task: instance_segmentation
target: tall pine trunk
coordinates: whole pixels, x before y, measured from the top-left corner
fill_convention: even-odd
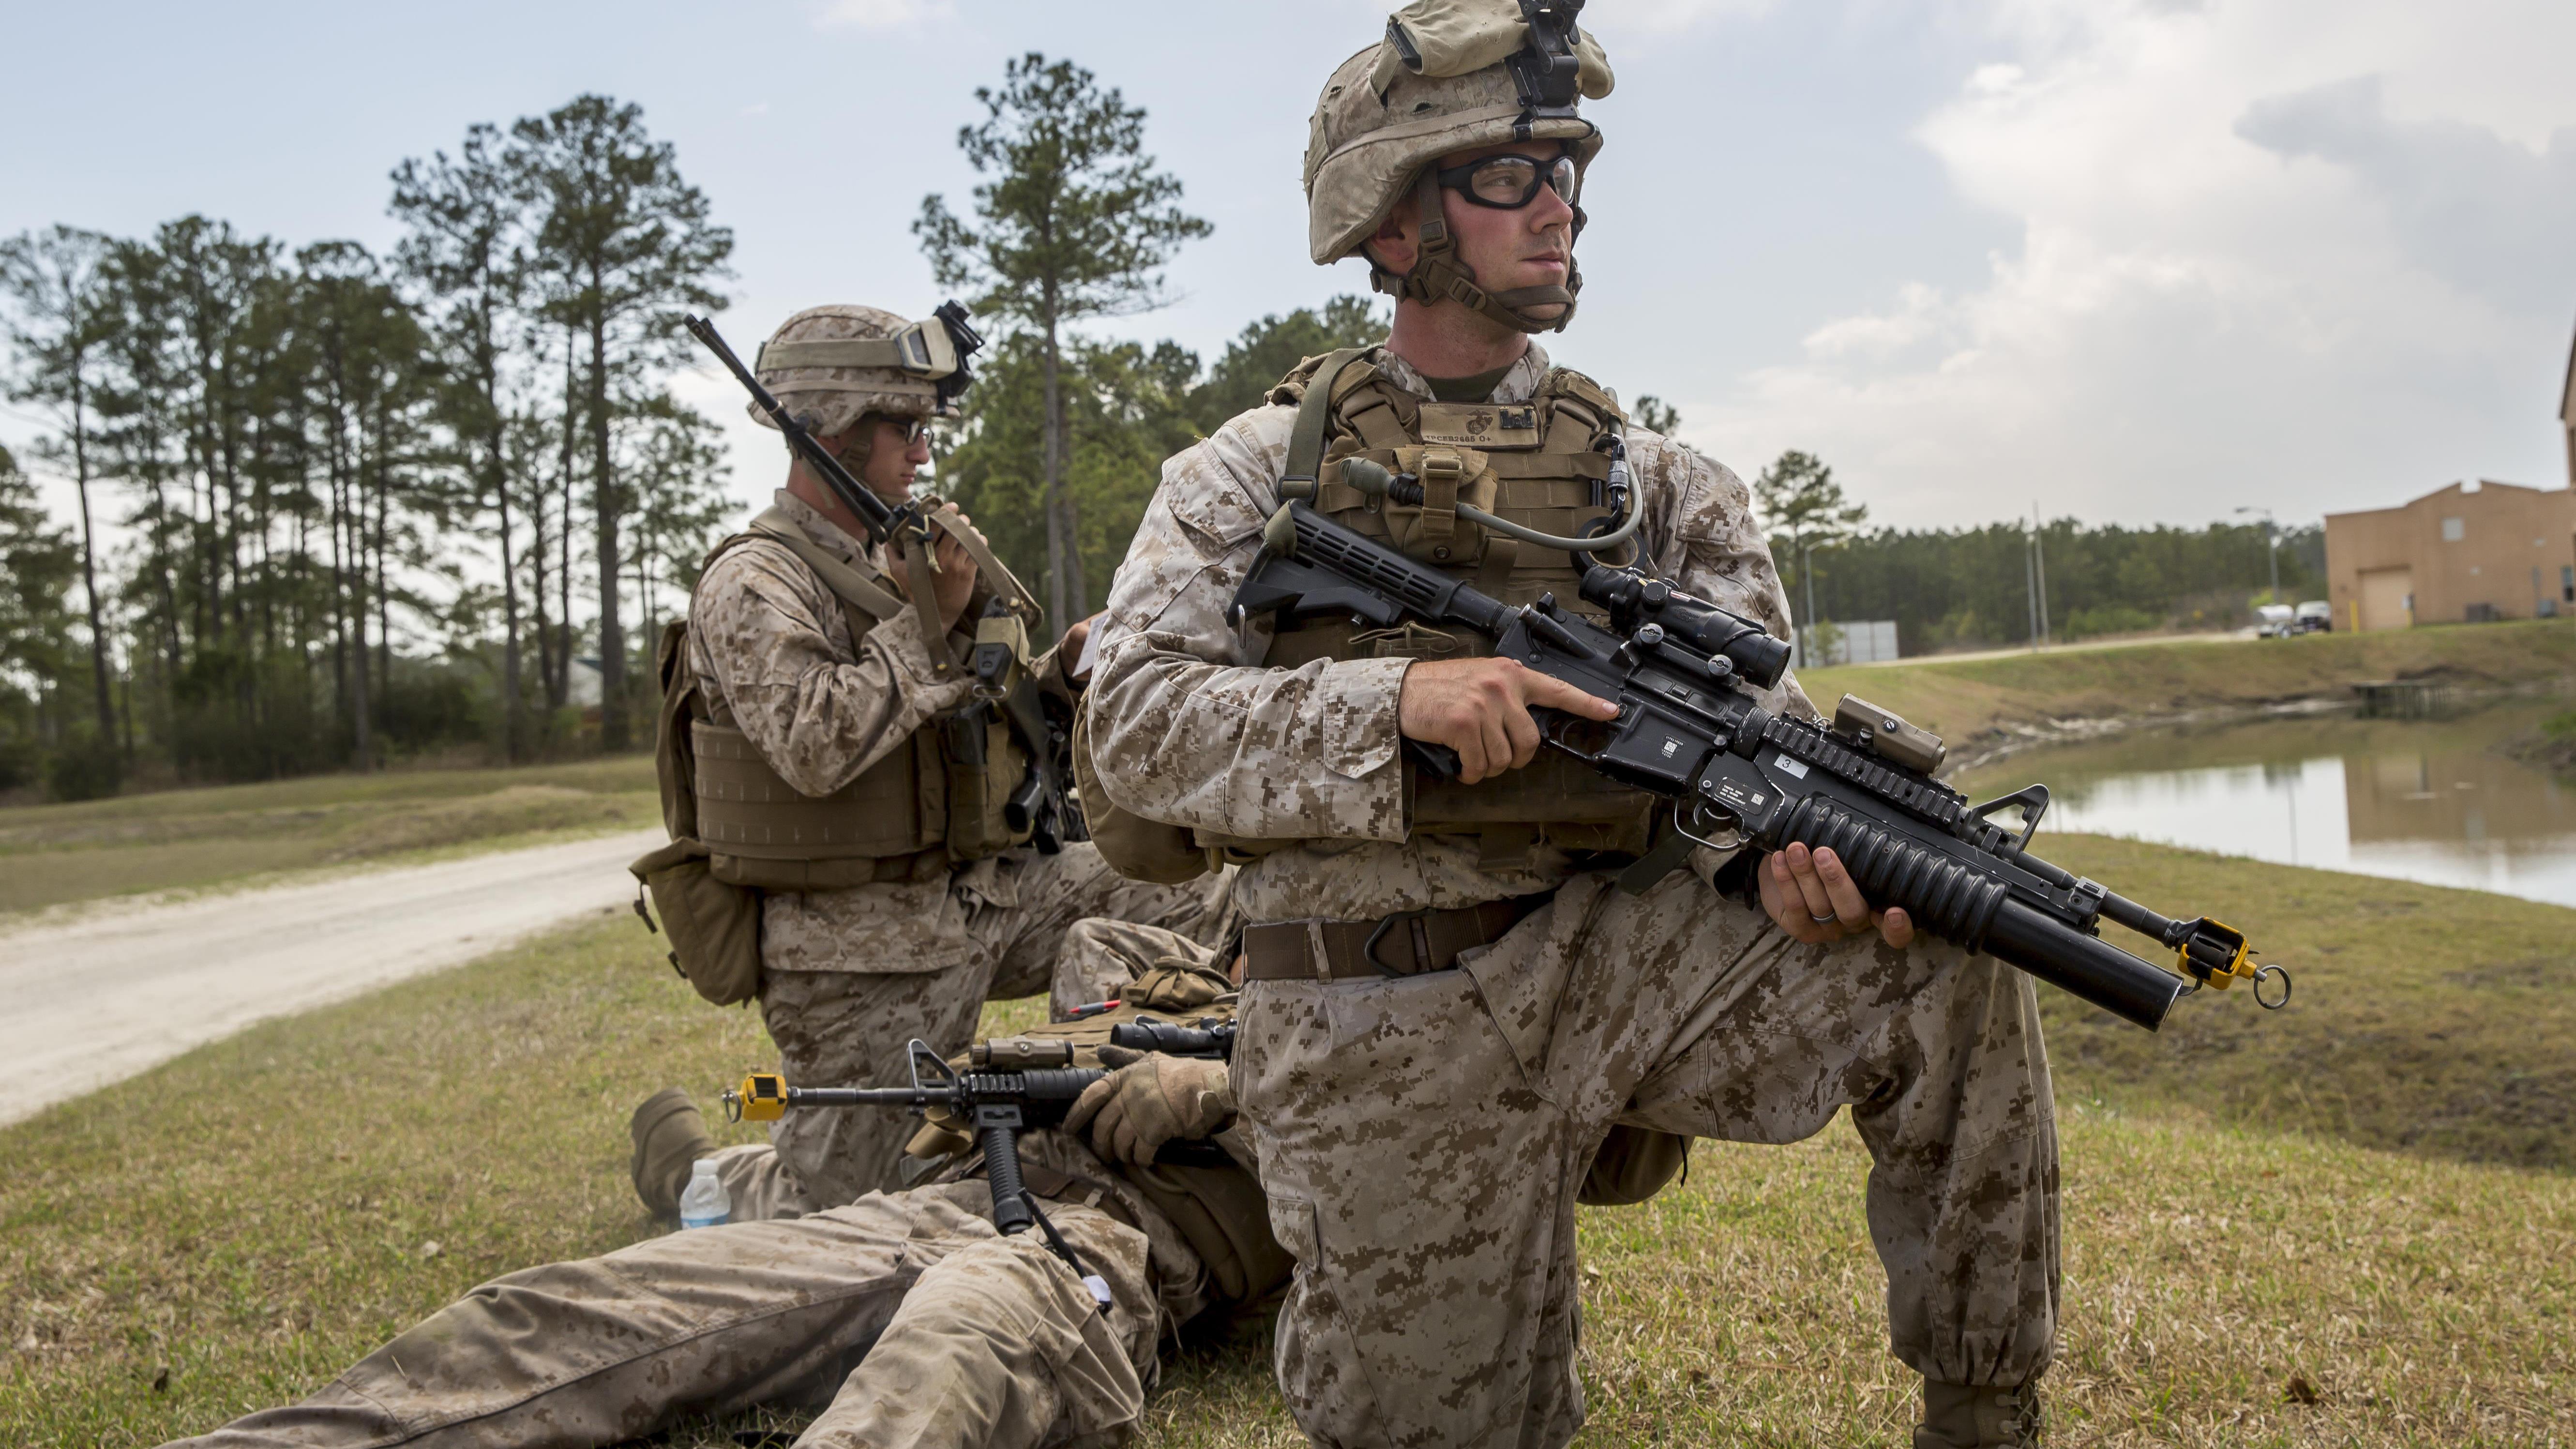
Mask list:
[[[1087,610],[1087,590],[1078,548],[1077,516],[1065,480],[1066,447],[1065,406],[1062,389],[1058,325],[1050,294],[1042,372],[1044,397],[1043,467],[1049,572],[1050,632],[1062,632]]]
[[[116,736],[115,717],[107,668],[106,646],[95,569],[96,550],[90,496],[90,474],[86,449],[85,389],[81,378],[81,358],[73,359],[72,399],[73,417],[72,437],[82,534],[82,568],[95,692],[95,707],[102,747],[110,747]]]
[[[508,471],[504,452],[503,424],[495,421],[488,440],[491,487],[498,511],[498,534],[505,613],[505,639],[502,686],[504,721],[504,761],[513,764],[520,762],[522,741],[521,656],[518,585],[513,556],[513,527],[508,498]],[[495,397],[490,416],[501,418]]]
[[[590,396],[596,553],[600,590],[601,746],[604,752],[620,752],[630,747],[625,646],[620,617],[620,552],[607,394],[605,319],[595,315],[590,326]]]

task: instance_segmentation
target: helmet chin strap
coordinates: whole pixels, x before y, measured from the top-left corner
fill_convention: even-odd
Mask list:
[[[1419,239],[1414,265],[1400,279],[1371,263],[1372,290],[1427,305],[1451,299],[1502,325],[1524,333],[1563,331],[1573,318],[1582,280],[1569,243],[1567,282],[1491,292],[1477,285],[1471,268],[1456,257],[1456,240],[1446,222],[1435,166],[1425,166],[1416,187]],[[1533,315],[1530,309],[1558,305],[1562,313],[1543,319]],[[1573,231],[1578,238],[1585,218],[1577,208]]]

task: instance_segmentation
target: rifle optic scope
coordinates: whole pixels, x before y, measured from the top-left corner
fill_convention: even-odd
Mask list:
[[[1596,564],[1585,572],[1579,586],[1582,597],[1611,610],[1615,631],[1628,635],[1639,623],[1656,622],[1668,636],[1708,656],[1727,659],[1740,677],[1759,689],[1776,685],[1789,665],[1790,645],[1769,635],[1760,624],[1673,588],[1667,581],[1647,576],[1638,569]]]

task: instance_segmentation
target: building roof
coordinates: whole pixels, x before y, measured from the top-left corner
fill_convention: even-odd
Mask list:
[[[2375,509],[2352,510],[2324,515],[2329,519],[2402,511],[2447,495],[2475,497],[2493,490],[2506,490],[2536,495],[2546,493],[2571,491],[2517,484],[2490,479],[2459,480],[2396,505]]]
[[[2572,343],[2569,364],[2562,392],[2561,419],[2572,430],[2576,430],[2576,343]],[[2576,458],[2571,458],[2571,465],[2576,467]]]

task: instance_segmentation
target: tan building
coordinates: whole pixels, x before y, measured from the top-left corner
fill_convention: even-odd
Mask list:
[[[2576,347],[2572,347],[2569,365],[2562,389],[2561,419],[2567,434],[2570,487],[2576,489]]]
[[[2431,624],[2553,617],[2576,612],[2576,491],[2543,489],[2488,481],[2455,484],[2395,508],[2325,516],[2327,567],[2334,624],[2337,629],[2373,630]]]

